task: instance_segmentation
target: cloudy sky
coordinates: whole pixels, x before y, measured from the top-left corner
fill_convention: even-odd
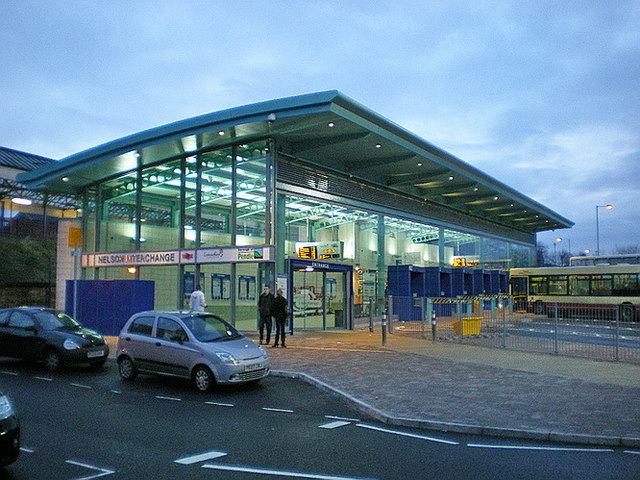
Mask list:
[[[338,1],[328,0],[306,1],[150,1],[2,0],[0,7],[0,145],[57,159],[135,132],[196,115],[265,100],[334,88],[577,223],[572,229],[540,234],[538,239],[550,248],[555,238],[562,237],[559,249],[570,247],[573,253],[596,247],[596,205],[614,204],[613,210],[599,210],[601,253],[613,253],[616,248],[640,245],[640,4],[637,0],[513,1]]]

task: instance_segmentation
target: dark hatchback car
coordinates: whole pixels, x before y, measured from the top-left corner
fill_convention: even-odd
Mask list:
[[[109,348],[105,341],[104,337],[97,332],[84,327],[78,322],[64,313],[51,309],[39,307],[17,307],[0,310],[0,356],[10,357],[33,361],[42,361],[48,370],[55,371],[66,365],[76,363],[88,363],[93,366],[102,366],[108,358]]]
[[[12,463],[18,458],[20,451],[20,427],[19,422],[11,403],[6,395],[0,391],[0,468]]]

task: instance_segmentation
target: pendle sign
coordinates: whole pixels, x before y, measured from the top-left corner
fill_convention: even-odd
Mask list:
[[[274,256],[274,246],[260,246],[258,247],[229,247],[183,250],[160,251],[113,252],[82,254],[82,267],[103,267],[156,265],[199,264],[238,262],[257,262],[272,261]]]

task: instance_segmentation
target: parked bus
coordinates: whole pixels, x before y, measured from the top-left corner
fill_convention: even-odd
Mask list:
[[[617,265],[514,268],[510,270],[510,286],[516,307],[537,314],[552,314],[556,307],[560,315],[567,316],[579,309],[581,316],[589,315],[595,318],[617,318],[624,322],[640,321],[640,265]]]
[[[584,256],[570,257],[569,262],[569,266],[590,266],[608,264],[608,265],[627,264],[640,264],[640,253],[633,253],[631,254],[603,255],[601,256]]]

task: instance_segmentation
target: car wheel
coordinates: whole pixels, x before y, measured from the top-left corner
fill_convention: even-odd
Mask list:
[[[194,370],[192,376],[193,383],[197,390],[203,392],[209,392],[215,383],[215,379],[211,371],[208,367],[204,366],[197,366]]]
[[[50,348],[45,351],[44,356],[44,360],[45,366],[48,371],[53,372],[58,371],[62,366],[62,356],[58,350]]]
[[[137,375],[137,372],[134,364],[132,360],[126,356],[122,356],[118,361],[118,366],[120,375],[123,380],[128,381],[134,380]]]
[[[634,308],[632,304],[624,303],[619,306],[619,317],[620,321],[627,323],[634,321]]]

